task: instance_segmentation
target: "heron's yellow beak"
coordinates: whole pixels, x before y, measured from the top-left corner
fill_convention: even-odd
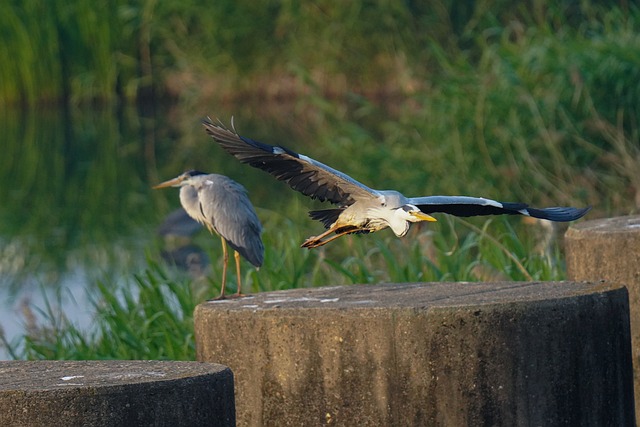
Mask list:
[[[419,211],[410,211],[409,214],[417,218],[422,221],[436,222],[438,220],[437,219],[429,215]]]
[[[174,186],[179,186],[179,185],[182,181],[181,177],[178,177],[161,183],[152,187],[153,189],[157,189],[169,187]]]

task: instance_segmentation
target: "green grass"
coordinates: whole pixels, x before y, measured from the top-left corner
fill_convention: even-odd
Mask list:
[[[92,359],[150,359],[191,360],[195,358],[195,345],[193,339],[192,315],[197,299],[189,282],[170,280],[160,268],[152,264],[147,271],[135,276],[130,286],[115,287],[112,283],[98,283],[93,303],[95,321],[90,325],[79,326],[70,322],[51,301],[45,298],[46,304],[43,308],[28,308],[26,315],[27,333],[16,342],[9,343],[3,337],[3,344],[12,357],[23,359],[65,359],[69,360]],[[43,318],[42,322],[36,321],[36,314]]]
[[[550,38],[569,38],[614,34],[620,49],[611,51],[605,40],[599,47],[617,57],[625,57],[633,62],[635,53],[619,34],[637,34],[638,7],[624,2],[614,5],[593,0],[577,2],[571,0],[522,2],[516,7],[507,1],[473,2],[463,5],[450,0],[438,0],[425,3],[380,1],[339,3],[321,0],[302,4],[284,1],[219,0],[213,8],[192,0],[98,1],[81,0],[67,1],[7,0],[0,5],[0,48],[0,105],[33,105],[56,102],[75,104],[160,97],[197,98],[204,94],[218,99],[245,95],[294,96],[309,89],[340,96],[348,92],[371,94],[404,94],[427,90],[440,78],[459,73],[459,65],[469,63],[475,69],[483,67],[486,52],[511,46],[514,50],[533,33],[541,33]],[[632,70],[618,69],[619,82],[634,82],[628,71],[637,71],[637,63]],[[612,65],[606,61],[594,63],[593,70]],[[636,98],[620,89],[619,94],[631,101]],[[563,52],[549,52],[554,56]]]
[[[522,226],[517,220],[494,219],[475,223],[459,220],[442,220],[437,227],[414,227],[407,237],[400,239],[384,231],[373,235],[344,237],[322,249],[310,251],[298,247],[301,241],[299,232],[287,227],[265,239],[267,251],[265,265],[258,271],[243,264],[245,289],[255,292],[328,285],[364,283],[434,281],[556,280],[563,279],[562,261],[552,230],[537,224]],[[220,261],[214,258],[212,271],[206,281],[195,281],[174,274],[152,262],[147,270],[138,274],[126,285],[101,282],[96,285],[92,306],[95,316],[90,325],[75,325],[60,312],[55,301],[47,300],[44,308],[29,307],[25,314],[26,334],[10,343],[2,337],[4,346],[12,357],[18,359],[146,359],[195,360],[195,348],[192,315],[196,304],[219,293]],[[229,292],[235,289],[235,276],[229,273]],[[42,320],[37,322],[34,309]]]

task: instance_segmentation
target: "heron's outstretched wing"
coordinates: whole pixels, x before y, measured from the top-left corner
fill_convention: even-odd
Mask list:
[[[209,174],[201,189],[198,190],[198,197],[202,213],[206,219],[210,221],[215,231],[228,242],[230,246],[256,267],[260,267],[263,263],[264,253],[264,248],[261,238],[262,226],[243,186],[223,175]]]
[[[592,207],[580,208],[566,207],[532,208],[523,203],[501,202],[483,198],[463,196],[428,196],[426,197],[409,198],[409,203],[416,205],[423,212],[428,214],[435,213],[445,213],[463,217],[488,215],[515,214],[523,215],[553,221],[572,221],[580,218],[586,214]]]
[[[238,135],[234,130],[230,130],[220,123],[213,123],[209,118],[202,121],[207,133],[217,141],[224,149],[242,162],[270,173],[279,180],[286,182],[294,189],[312,198],[316,198],[322,201],[327,200],[335,204],[350,205],[357,199],[370,199],[378,196],[378,193],[345,174],[306,156],[294,152],[282,146],[272,146]]]

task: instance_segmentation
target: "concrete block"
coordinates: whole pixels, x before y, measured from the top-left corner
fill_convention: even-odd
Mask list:
[[[235,426],[235,414],[232,371],[224,366],[210,363],[155,361],[0,361],[0,426],[9,426],[214,426]]]
[[[565,247],[568,278],[572,280],[585,280],[592,281],[605,280],[611,283],[625,285],[629,293],[632,347],[637,419],[640,420],[640,215],[630,216],[585,221],[572,225],[565,234]]]
[[[627,290],[623,287],[600,284],[568,282],[540,283],[439,283],[360,285],[293,290],[265,293],[241,299],[201,303],[195,310],[195,329],[198,361],[219,361],[233,369],[236,383],[236,412],[239,426],[432,426],[470,426],[631,425],[634,415]]]

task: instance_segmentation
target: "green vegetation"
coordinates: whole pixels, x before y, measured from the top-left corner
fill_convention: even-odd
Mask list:
[[[507,220],[487,221],[481,230],[466,221],[444,221],[438,232],[417,226],[404,240],[388,234],[343,238],[344,256],[329,256],[322,251],[299,250],[300,235],[289,226],[266,236],[266,263],[259,272],[245,264],[245,283],[253,292],[276,290],[314,285],[454,280],[552,280],[562,278],[562,266],[556,264],[558,259],[551,229],[535,228],[543,234],[535,238],[535,233],[522,233],[533,240],[528,242],[520,241]],[[37,322],[35,313],[27,312],[27,335],[16,342],[7,342],[0,333],[0,339],[12,357],[20,359],[150,359],[193,360],[195,356],[192,314],[196,304],[219,293],[221,266],[216,262],[208,276],[213,279],[195,281],[168,273],[151,261],[149,269],[126,285],[116,286],[110,283],[99,283],[94,298],[95,320],[92,325],[74,325],[50,301],[38,314],[45,320]],[[471,229],[459,242],[460,229]],[[490,227],[498,230],[494,237],[485,232]],[[230,289],[234,287],[235,277],[229,273]]]
[[[188,0],[100,1],[80,0],[68,1],[7,0],[0,7],[0,99],[2,105],[65,101],[72,103],[169,96],[183,99],[206,96],[218,99],[245,95],[294,96],[314,90],[340,96],[346,93],[397,94],[427,93],[442,81],[487,75],[488,54],[498,54],[505,62],[499,73],[502,79],[518,79],[525,70],[514,64],[514,55],[533,74],[529,77],[550,72],[570,75],[585,73],[584,85],[598,84],[604,96],[624,93],[627,102],[638,98],[622,89],[637,82],[637,42],[639,10],[634,3],[622,2],[617,7],[597,0],[528,1],[517,4],[501,0],[465,3],[443,0],[425,3],[376,1],[340,3],[322,0],[313,2],[222,0],[210,5]],[[615,77],[616,92],[609,91],[610,77]],[[576,62],[586,49],[591,54]],[[538,82],[542,84],[553,76],[543,76]],[[599,56],[604,54],[611,59],[601,62]]]
[[[43,323],[37,322],[35,313],[27,312],[27,335],[19,343],[9,343],[2,337],[4,346],[13,358],[40,359],[154,359],[191,360],[195,358],[192,317],[195,298],[188,283],[168,280],[159,269],[152,266],[150,270],[136,277],[132,286],[115,289],[109,284],[102,283],[98,285],[98,297],[93,304],[96,312],[96,321],[94,325],[80,327],[71,323],[62,313],[48,302],[45,308],[39,313],[44,319]]]
[[[563,231],[503,218],[441,221],[427,228],[415,227],[407,238],[397,239],[385,231],[371,236],[350,236],[319,251],[301,251],[298,244],[321,226],[305,218],[310,201],[290,193],[276,201],[271,194],[290,190],[248,167],[240,167],[205,140],[196,118],[209,113],[227,121],[233,114],[239,133],[273,144],[281,143],[330,164],[375,188],[396,188],[407,194],[469,194],[541,205],[594,205],[590,218],[638,212],[640,205],[640,8],[633,2],[570,1],[484,2],[464,3],[447,0],[428,2],[309,2],[225,0],[206,7],[192,1],[8,1],[0,4],[0,110],[6,117],[7,155],[0,158],[1,183],[19,181],[24,193],[4,185],[1,198],[26,210],[4,220],[40,231],[50,222],[73,222],[109,235],[118,230],[135,230],[139,224],[127,223],[127,212],[144,211],[145,221],[177,204],[176,193],[147,194],[149,184],[174,175],[186,165],[229,175],[246,185],[265,225],[266,265],[258,272],[247,268],[246,279],[256,291],[336,284],[447,280],[552,280],[564,278],[561,251],[555,238]],[[50,324],[31,328],[22,343],[6,343],[18,358],[194,358],[191,315],[195,303],[218,293],[213,283],[197,285],[153,265],[126,284],[99,283],[95,292],[96,328],[80,331],[52,308],[42,313]],[[56,128],[57,118],[50,118],[52,130],[40,135],[41,113],[16,114],[12,106],[39,106],[59,103],[79,132]],[[171,118],[131,119],[124,105],[172,100]],[[92,222],[92,210],[114,209],[124,206],[112,224]],[[38,202],[43,206],[64,203],[73,219],[51,218],[47,210],[31,207]],[[78,124],[79,106],[101,104],[100,117]],[[136,196],[123,200],[108,188],[137,187]],[[101,154],[92,160],[87,147],[99,138]],[[145,150],[145,164],[132,164],[130,154]],[[70,167],[92,168],[92,174],[70,174]],[[37,202],[31,195],[44,185],[46,196]],[[222,271],[216,261],[209,276],[216,281]],[[202,247],[216,247],[209,236],[201,235]],[[13,160],[24,157],[27,167],[18,168]],[[71,155],[85,159],[77,164],[69,161]],[[82,239],[79,234],[51,238]]]

